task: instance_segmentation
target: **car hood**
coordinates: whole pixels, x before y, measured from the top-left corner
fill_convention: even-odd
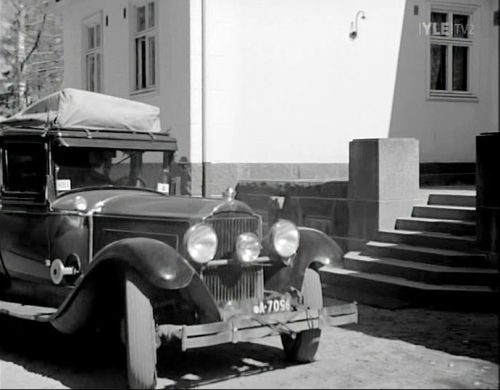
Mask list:
[[[194,219],[200,219],[212,214],[224,212],[240,212],[253,214],[252,209],[242,201],[221,199],[169,196],[158,193],[141,190],[126,190],[108,189],[106,190],[87,190],[69,193],[61,196],[52,205],[54,210],[67,211],[78,211],[76,207],[77,199],[84,198],[87,204],[86,212],[91,212],[99,214],[156,217],[168,217]]]

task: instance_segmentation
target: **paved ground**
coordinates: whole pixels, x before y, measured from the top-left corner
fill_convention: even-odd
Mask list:
[[[283,360],[279,337],[272,337],[255,344],[228,345],[176,354],[167,351],[160,355],[159,388],[195,387],[201,388],[458,388],[498,389],[498,315],[491,313],[465,313],[412,309],[392,311],[360,305],[360,323],[342,328],[331,328],[323,331],[321,345],[314,363],[306,365],[293,365]],[[63,336],[42,325],[4,318],[0,318],[0,350],[1,384],[9,388],[123,388],[126,384],[123,374],[122,350],[108,347],[100,341]]]

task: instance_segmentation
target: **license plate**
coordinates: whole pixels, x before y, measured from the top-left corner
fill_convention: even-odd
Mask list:
[[[267,314],[279,312],[290,311],[291,307],[290,300],[287,298],[275,298],[273,299],[267,299],[262,301],[258,304],[254,305],[253,310],[254,314]]]

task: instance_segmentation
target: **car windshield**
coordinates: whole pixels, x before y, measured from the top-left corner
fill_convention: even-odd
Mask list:
[[[54,148],[53,154],[55,166],[56,188],[58,194],[71,190],[80,188],[101,186],[124,187],[139,187],[157,190],[164,192],[168,181],[168,170],[164,168],[164,157],[167,152],[159,151],[143,151],[116,149],[59,147]]]

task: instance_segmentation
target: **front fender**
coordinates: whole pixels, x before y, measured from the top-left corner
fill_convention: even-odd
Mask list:
[[[135,272],[140,278],[154,287],[167,290],[177,290],[189,286],[196,272],[193,267],[173,248],[162,242],[148,238],[128,238],[111,243],[100,250],[94,258],[87,272],[79,278],[74,289],[66,299],[51,320],[52,325],[64,333],[74,333],[87,325],[92,318],[96,316],[103,306],[122,305],[122,286],[125,272]]]
[[[95,256],[88,273],[99,267],[102,263],[113,262],[120,267],[128,270],[133,269],[148,282],[157,287],[171,290],[185,287],[190,283],[192,278],[196,271],[174,248],[160,241],[148,238],[139,237],[137,238],[129,238],[116,241],[102,248]]]
[[[283,293],[288,292],[291,286],[299,290],[301,289],[306,268],[310,268],[318,269],[323,266],[342,266],[343,251],[337,243],[323,232],[312,228],[304,227],[298,227],[300,234],[300,244],[291,266],[284,266],[280,265],[271,268],[266,279],[266,289],[277,291]]]

